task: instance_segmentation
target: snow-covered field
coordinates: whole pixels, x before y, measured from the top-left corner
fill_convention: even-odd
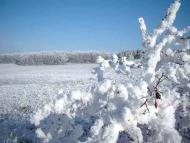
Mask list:
[[[0,142],[7,141],[9,142],[8,137],[12,131],[19,132],[22,130],[17,130],[18,126],[23,123],[22,129],[26,128],[25,122],[29,122],[30,115],[51,101],[56,99],[60,94],[66,93],[70,91],[80,89],[84,89],[96,82],[94,75],[91,72],[94,67],[98,65],[94,64],[73,64],[67,65],[45,66],[20,66],[12,64],[0,64],[0,125]]]
[[[45,66],[20,66],[12,64],[0,64],[0,115],[5,114],[10,114],[14,112],[20,112],[20,109],[24,107],[30,107],[32,111],[40,107],[38,106],[43,106],[43,104],[48,102],[54,98],[56,98],[59,92],[66,92],[77,89],[85,88],[91,83],[95,81],[95,78],[91,71],[97,65],[93,64],[75,64],[67,65]]]

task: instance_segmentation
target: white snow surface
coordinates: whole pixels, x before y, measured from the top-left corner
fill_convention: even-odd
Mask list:
[[[23,134],[29,134],[22,140],[26,141],[32,139],[32,133],[30,134],[28,133],[28,129],[21,131],[23,130],[19,128],[26,128],[30,119],[30,116],[37,111],[50,102],[55,100],[62,94],[66,94],[70,92],[75,90],[79,90],[83,89],[85,91],[89,85],[91,85],[96,82],[95,75],[91,73],[92,69],[98,65],[94,64],[74,64],[66,65],[44,66],[20,66],[12,64],[0,64],[0,142],[13,142],[14,140],[19,143],[19,136],[23,136]],[[35,132],[39,133],[40,138],[43,135],[40,129]],[[56,108],[58,109],[62,108],[60,107],[61,101],[59,101]],[[74,97],[77,99],[78,97]]]
[[[17,112],[23,108],[28,107],[30,111],[36,110],[53,99],[57,98],[58,95],[62,93],[66,93],[71,90],[84,88],[86,87],[95,80],[94,76],[91,72],[96,65],[97,64],[81,64],[83,65],[78,64],[49,66],[20,66],[12,64],[0,64],[0,115],[5,114],[9,114]]]

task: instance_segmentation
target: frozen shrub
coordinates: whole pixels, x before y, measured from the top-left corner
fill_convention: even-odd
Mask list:
[[[140,27],[143,44],[145,48],[143,55],[140,59],[131,61],[124,56],[112,55],[111,59],[106,59],[100,56],[97,60],[99,65],[94,71],[97,75],[98,84],[91,86],[89,90],[83,91],[71,91],[70,94],[64,95],[58,99],[46,105],[31,117],[31,121],[37,128],[36,132],[39,138],[44,142],[68,142],[105,143],[128,142],[146,142],[150,143],[157,142],[168,142],[177,143],[181,142],[182,138],[178,131],[176,130],[175,125],[176,122],[175,113],[181,103],[185,111],[187,105],[183,102],[181,97],[185,98],[189,91],[189,82],[190,78],[189,71],[190,60],[189,55],[189,47],[187,43],[185,47],[182,46],[180,51],[172,49],[168,46],[179,39],[183,37],[185,33],[189,32],[188,28],[179,31],[173,25],[177,12],[180,6],[180,0],[175,0],[168,9],[166,15],[158,27],[153,30],[152,34],[149,34],[143,18],[139,18]],[[186,137],[188,132],[184,129]],[[183,88],[183,92],[179,91]],[[145,131],[149,132],[146,135]]]

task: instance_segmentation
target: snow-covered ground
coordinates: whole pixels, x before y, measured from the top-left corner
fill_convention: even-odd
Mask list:
[[[55,99],[61,94],[66,93],[73,90],[80,89],[85,90],[91,83],[91,86],[95,82],[95,75],[91,74],[92,69],[97,65],[95,64],[73,64],[67,65],[45,66],[20,66],[12,64],[0,64],[0,142],[7,140],[10,135],[10,132],[12,132],[23,122],[28,122],[31,114],[38,110],[46,104]]]
[[[66,91],[82,88],[86,88],[90,83],[94,81],[94,76],[91,72],[96,65],[94,64],[73,64],[69,65],[51,66],[20,66],[12,64],[0,64],[0,114],[8,114],[16,111],[17,112],[20,108],[28,106],[33,110],[38,108],[39,106],[43,106],[43,104],[48,102],[57,96],[59,92],[68,92]]]
[[[58,128],[69,129],[70,125],[69,121],[70,119],[62,114],[52,113],[46,118],[46,111],[44,107],[52,107],[52,101],[54,106],[65,104],[61,102],[65,95],[72,96],[72,91],[74,91],[74,95],[78,95],[80,97],[81,93],[76,91],[81,91],[86,94],[90,87],[93,88],[93,86],[97,85],[97,80],[94,74],[92,74],[93,69],[98,66],[95,64],[82,64],[54,66],[21,66],[10,64],[0,64],[0,124],[0,142],[21,142],[38,143],[42,142],[40,135],[43,137],[43,132],[49,133],[53,135],[57,134]],[[107,72],[107,78],[114,80],[115,83],[128,83],[128,79],[126,74],[120,74],[110,69]],[[124,132],[121,131],[120,138],[117,142],[122,143],[126,141],[130,142],[134,142],[133,138]],[[187,115],[185,118],[179,114],[176,118],[180,125],[184,124],[186,127],[189,123],[189,118]],[[42,120],[40,124],[41,129],[31,123],[31,118],[35,117],[35,113],[39,119],[41,115],[44,115]],[[129,79],[139,78],[134,76],[139,72],[138,68],[133,68],[133,74],[128,74],[131,75]],[[91,118],[90,123],[83,121],[81,121],[83,125],[87,127],[93,124],[95,116]],[[106,90],[106,86],[111,86],[103,84],[99,86],[102,91]],[[143,135],[150,129],[146,129],[146,124],[143,128]],[[58,136],[57,140],[52,140],[53,143],[59,141],[63,141]],[[118,85],[118,88],[121,88],[121,92],[125,93],[122,86]],[[66,142],[70,142],[72,140],[69,140],[62,139]],[[83,137],[79,140],[81,141],[85,140],[85,137]],[[122,105],[124,103],[119,102],[118,106]],[[188,143],[188,139],[185,138],[184,141]],[[92,106],[96,111],[96,106]],[[45,113],[40,113],[41,109]],[[87,128],[85,132],[90,132]],[[85,95],[83,101],[87,96],[89,95]],[[63,107],[55,107],[58,109]],[[47,142],[44,139],[43,142]],[[190,131],[185,131],[188,133]],[[188,134],[185,136],[189,136]]]

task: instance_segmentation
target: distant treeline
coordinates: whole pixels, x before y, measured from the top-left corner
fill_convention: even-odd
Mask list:
[[[127,57],[128,60],[140,59],[141,57],[144,53],[144,51],[142,50],[135,50],[133,51],[124,51],[120,52],[117,54],[119,58],[120,57],[125,57],[123,56]]]
[[[109,58],[112,54],[108,53],[94,52],[42,52],[44,53],[39,52],[41,53],[36,53],[18,54],[0,54],[0,63],[4,63],[4,64],[8,63],[12,63],[20,65],[60,65],[68,63],[95,63],[98,56],[101,56],[105,58],[105,59]],[[127,58],[128,59],[133,59],[140,58],[142,53],[142,52],[138,50],[136,51],[126,51],[118,53],[118,56],[126,56]]]

